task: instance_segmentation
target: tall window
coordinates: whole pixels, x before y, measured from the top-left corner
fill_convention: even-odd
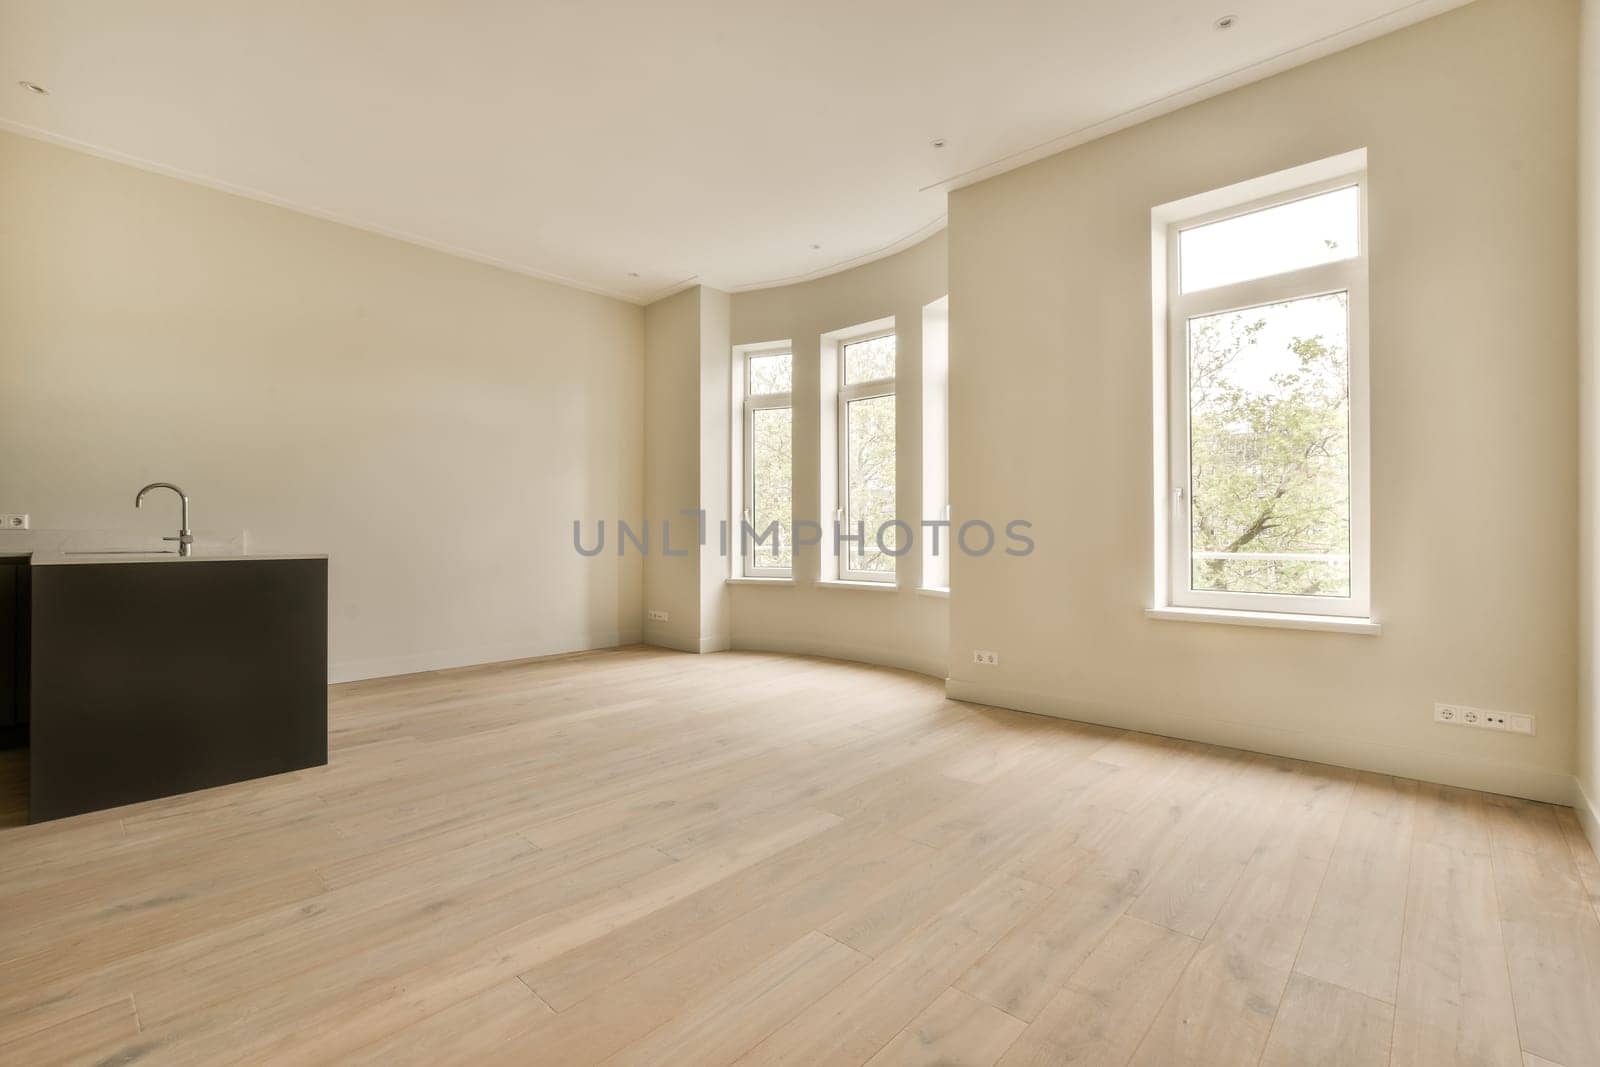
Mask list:
[[[792,354],[789,350],[757,349],[744,352],[744,441],[743,519],[756,533],[742,537],[745,575],[751,577],[786,577],[792,574]]]
[[[896,338],[892,332],[843,342],[839,346],[839,510],[837,518],[843,535],[862,538],[845,542],[839,563],[841,577],[851,580],[894,582],[899,531],[887,525],[895,520],[896,458]]]
[[[949,523],[951,517],[948,472],[949,464],[948,300],[947,296],[925,306],[922,311],[923,364],[922,369],[922,493],[924,521]],[[948,591],[950,584],[951,528],[925,529],[920,535],[923,545],[922,588],[932,591]]]
[[[1365,177],[1358,172],[1172,223],[1167,231],[1168,595],[1172,606],[1364,617],[1369,614],[1366,316]]]

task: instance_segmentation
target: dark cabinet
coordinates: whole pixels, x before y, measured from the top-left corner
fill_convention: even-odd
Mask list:
[[[34,565],[29,576],[31,608],[30,820],[36,822],[327,763],[327,559],[195,559],[158,562],[77,562]]]
[[[29,612],[30,570],[27,556],[0,557],[0,747],[11,747],[25,743],[29,711]]]

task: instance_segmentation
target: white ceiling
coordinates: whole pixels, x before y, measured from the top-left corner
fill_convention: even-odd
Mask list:
[[[412,0],[396,3],[337,0],[0,0],[0,126],[511,268],[644,303],[694,280],[725,289],[752,288],[826,273],[900,248],[941,226],[948,189],[1454,7],[1464,0],[956,0]],[[24,78],[49,88],[44,97],[16,86]],[[1227,13],[1239,18],[1227,32],[1211,25]]]

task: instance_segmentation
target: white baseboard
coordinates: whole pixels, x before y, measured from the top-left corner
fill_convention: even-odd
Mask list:
[[[727,638],[708,635],[703,635],[698,638],[683,638],[675,635],[655,634],[647,633],[643,639],[646,644],[681,651],[703,654],[730,650],[731,646]]]
[[[1577,783],[1573,776],[1540,768],[1337,736],[1195,717],[1144,709],[1133,709],[1074,701],[1053,694],[953,679],[947,681],[946,694],[954,699],[1298,759],[1564,805],[1572,804]]]
[[[591,634],[576,643],[512,643],[329,663],[329,684],[394,676],[523,659],[529,659],[638,643],[641,635],[636,631],[614,631]]]
[[[946,675],[945,658],[887,646],[865,646],[860,644],[835,641],[808,634],[767,634],[754,638],[743,636],[734,638],[731,648],[742,651],[758,651],[816,656],[907,670],[941,679]]]
[[[643,634],[642,639],[643,643],[651,646],[692,653],[698,653],[702,651],[699,639],[692,637],[687,637],[660,630],[647,629]]]
[[[676,632],[669,626],[647,622],[644,627],[642,640],[647,644],[679,651],[695,653],[707,653],[727,650],[730,646],[727,637],[710,634],[688,635]]]
[[[1591,797],[1586,793],[1580,780],[1574,777],[1573,784],[1573,799],[1572,804],[1591,847],[1598,857],[1600,855],[1600,807],[1596,803],[1596,799]]]

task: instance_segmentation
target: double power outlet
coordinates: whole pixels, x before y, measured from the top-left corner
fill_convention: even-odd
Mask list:
[[[1000,662],[1000,658],[998,653],[993,651],[979,649],[974,651],[973,656],[973,663],[988,666],[998,666]]]
[[[654,622],[666,622],[670,621],[670,614],[666,611],[654,609],[647,610],[647,620]]]
[[[1461,705],[1436,703],[1434,707],[1434,721],[1446,724],[1479,728],[1526,735],[1533,735],[1536,731],[1535,719],[1532,715],[1513,714]]]

